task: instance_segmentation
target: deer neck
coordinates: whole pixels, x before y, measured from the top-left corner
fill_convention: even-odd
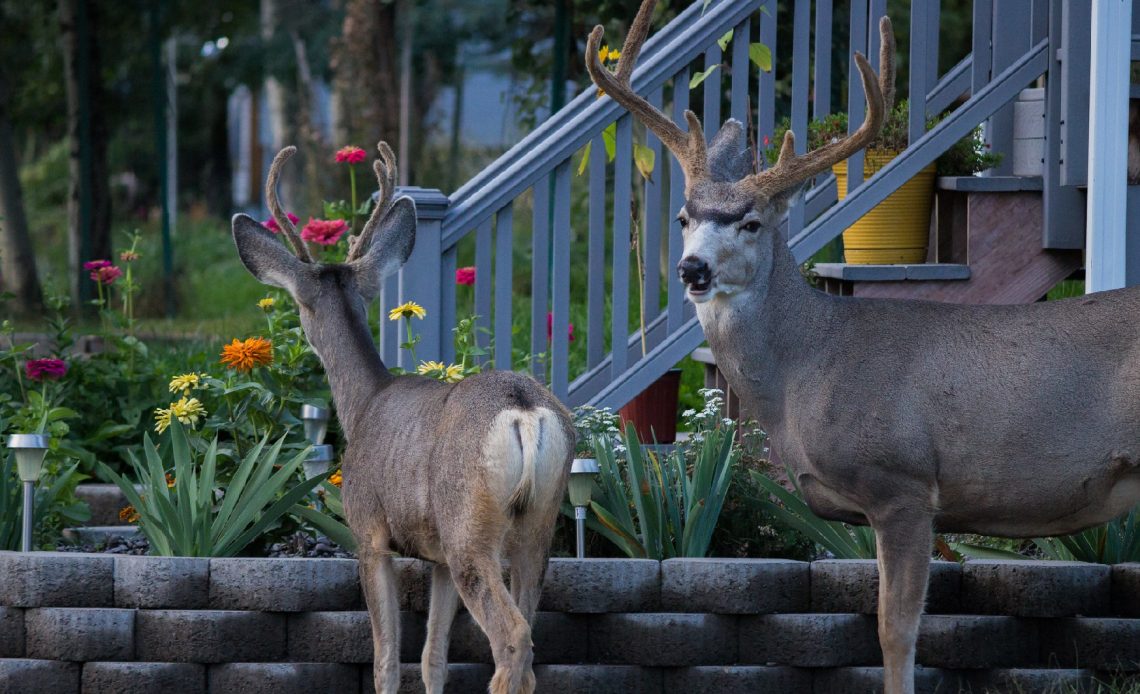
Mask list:
[[[785,396],[788,386],[796,382],[800,374],[811,371],[824,355],[810,337],[824,335],[835,318],[833,304],[826,295],[810,287],[801,275],[799,266],[781,236],[773,234],[771,261],[760,268],[749,285],[742,291],[730,296],[719,296],[708,302],[697,305],[697,314],[720,369],[763,427],[770,431],[782,421]]]
[[[351,441],[357,437],[359,428],[367,425],[366,418],[361,416],[367,411],[369,403],[394,379],[380,357],[366,321],[359,319],[346,304],[343,317],[326,317],[308,336],[323,365],[329,382],[339,421],[347,439]]]

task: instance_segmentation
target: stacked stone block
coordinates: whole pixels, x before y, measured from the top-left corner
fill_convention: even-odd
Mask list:
[[[165,691],[174,692],[372,692],[371,632],[354,560],[196,559],[45,553],[0,553],[0,691],[73,692]],[[882,686],[881,656],[876,631],[878,574],[875,562],[708,559],[655,561],[603,559],[581,561],[552,559],[534,630],[536,676],[540,692],[868,692]],[[917,682],[919,691],[1082,691],[1097,677],[1108,680],[1140,675],[1140,565],[1101,566],[1051,562],[976,562],[932,564],[927,612],[919,629]],[[430,584],[430,565],[400,559],[402,690],[421,691],[419,664]],[[483,691],[493,670],[488,642],[471,617],[461,610],[452,632],[448,691]]]

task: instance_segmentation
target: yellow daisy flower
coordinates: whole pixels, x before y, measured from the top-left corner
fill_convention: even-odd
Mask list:
[[[447,367],[444,372],[443,380],[449,383],[455,383],[462,380],[464,377],[463,370],[461,366],[453,364]]]
[[[607,59],[611,61],[615,61],[619,60],[621,56],[621,51],[614,49],[609,49],[607,56]]]
[[[443,373],[446,369],[446,365],[438,361],[423,361],[417,368],[417,373],[421,375],[429,376],[434,376],[438,373]]]
[[[401,318],[416,318],[423,319],[426,315],[426,311],[418,304],[412,301],[408,301],[392,309],[388,314],[389,320],[395,321]]]
[[[438,379],[450,383],[458,382],[464,378],[463,370],[461,366],[455,364],[449,365],[436,361],[424,361],[417,368],[418,374]]]
[[[177,376],[172,379],[169,384],[169,391],[173,393],[181,392],[185,396],[190,390],[202,388],[203,384],[201,383],[202,375],[195,373],[189,373]]]
[[[266,297],[261,299],[257,303],[258,307],[262,309],[263,311],[268,312],[273,309],[276,300],[272,297]]]

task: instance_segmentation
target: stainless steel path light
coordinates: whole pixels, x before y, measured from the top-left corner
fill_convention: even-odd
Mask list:
[[[327,471],[334,458],[334,453],[332,445],[322,443],[327,433],[330,414],[329,409],[306,404],[301,407],[301,419],[303,423],[305,437],[314,446],[303,463],[303,467],[306,478],[314,477]]]
[[[32,548],[32,529],[34,506],[35,485],[42,471],[43,463],[50,441],[50,436],[39,434],[11,434],[7,440],[7,447],[15,453],[19,477],[23,483],[23,505],[21,550],[28,553]]]
[[[575,510],[576,534],[576,556],[580,559],[585,558],[585,524],[595,476],[600,470],[597,460],[575,458],[572,462],[569,484],[569,495],[571,503]]]

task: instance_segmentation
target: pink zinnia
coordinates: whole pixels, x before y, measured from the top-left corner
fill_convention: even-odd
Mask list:
[[[57,380],[63,377],[67,371],[67,365],[63,360],[52,358],[29,360],[25,362],[25,373],[28,379],[34,381],[53,380]]]
[[[317,220],[310,218],[309,222],[305,225],[300,234],[302,239],[322,245],[335,245],[348,228],[347,223],[343,220]]]
[[[86,271],[98,270],[102,268],[111,266],[111,262],[107,260],[98,260],[87,261],[83,265],[83,269]]]
[[[476,280],[476,270],[475,266],[466,266],[468,267],[457,268],[455,275],[456,284],[468,286],[474,285]]]
[[[271,218],[261,223],[263,226],[274,233],[279,233],[281,230],[275,219]],[[299,221],[298,217],[292,213],[287,213],[286,216],[294,225]]]
[[[119,267],[111,265],[107,265],[93,270],[89,275],[91,280],[106,285],[112,285],[123,273]]]
[[[336,152],[334,160],[338,163],[358,164],[364,161],[366,157],[366,153],[364,149],[354,146],[345,146]]]
[[[548,312],[547,317],[547,332],[548,342],[552,340],[553,324],[553,316],[552,312]],[[573,323],[568,323],[568,340],[571,342],[575,341],[574,331],[574,327]]]

